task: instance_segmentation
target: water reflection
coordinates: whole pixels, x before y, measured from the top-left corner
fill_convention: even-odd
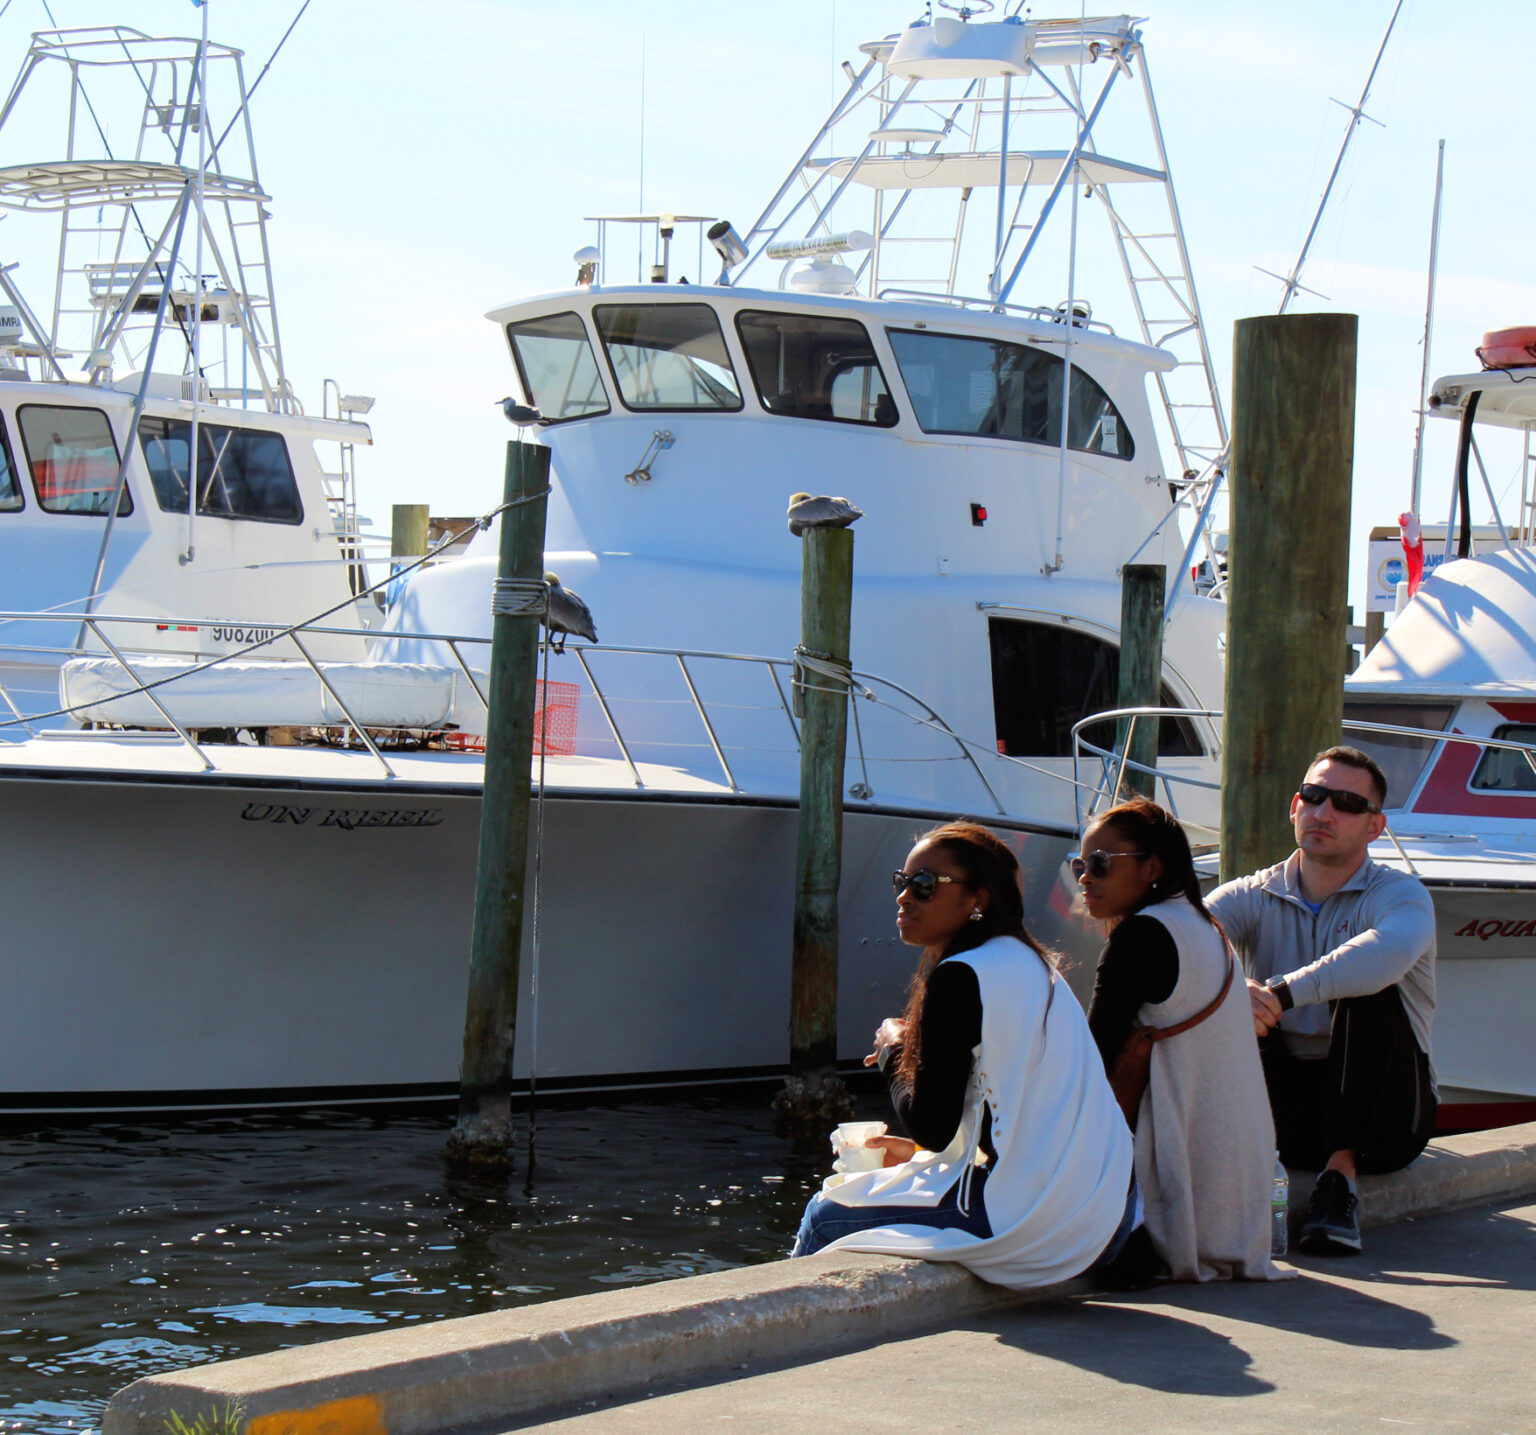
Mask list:
[[[787,1250],[805,1200],[825,1172],[826,1145],[776,1136],[761,1097],[540,1112],[536,1169],[530,1182],[522,1163],[506,1183],[453,1176],[442,1163],[447,1118],[320,1115],[185,1121],[160,1125],[118,1122],[0,1133],[0,1165],[7,1174],[0,1206],[0,1430],[39,1435],[93,1430],[110,1393],[143,1375],[310,1341],[775,1259]]]

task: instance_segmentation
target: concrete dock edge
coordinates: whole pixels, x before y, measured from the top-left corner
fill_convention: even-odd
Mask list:
[[[517,1419],[601,1394],[636,1393],[651,1385],[728,1372],[738,1367],[816,1358],[839,1349],[962,1320],[996,1307],[1084,1292],[1081,1281],[1022,1296],[987,1284],[956,1265],[832,1253],[796,1262],[781,1262],[332,1341],[140,1379],[113,1397],[103,1419],[103,1435],[163,1435],[173,1413],[184,1420],[239,1409],[243,1435],[420,1435]],[[1408,1171],[1361,1181],[1362,1224],[1373,1225],[1536,1192],[1536,1124],[1439,1139]],[[1307,1183],[1297,1181],[1292,1201],[1304,1202]]]

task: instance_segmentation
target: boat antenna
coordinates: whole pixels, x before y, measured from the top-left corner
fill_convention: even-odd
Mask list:
[[[1442,201],[1445,140],[1441,139],[1438,144],[1437,165],[1429,259],[1420,392],[1413,458],[1410,510],[1417,515],[1421,497],[1423,437],[1428,398],[1429,370]]]
[[[1363,111],[1404,0],[1398,0],[1357,103],[1351,107],[1338,100],[1332,101],[1347,109],[1351,117],[1317,210],[1290,275],[1284,278],[1267,270],[1259,271],[1281,281],[1286,287],[1276,313],[1284,314],[1297,293],[1303,291],[1321,298],[1325,297],[1301,286],[1299,279],[1340,171],[1351,140],[1362,120],[1369,119],[1376,124],[1381,124]]]
[[[245,95],[241,105],[213,146],[215,155],[231,131],[239,120],[262,81],[308,8],[312,0],[303,0],[303,2],[268,59]]]

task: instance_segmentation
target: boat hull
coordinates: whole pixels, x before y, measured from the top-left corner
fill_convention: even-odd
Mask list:
[[[8,1000],[0,1017],[0,1111],[203,1108],[448,1099],[455,1091],[464,1019],[480,806],[478,790],[413,784],[369,788],[204,780],[147,780],[86,771],[0,778],[0,871],[10,892]],[[546,1092],[764,1078],[784,1071],[788,1058],[790,948],[797,810],[789,803],[553,792],[547,800],[540,903],[525,919],[514,1078]],[[895,938],[888,878],[933,814],[854,810],[845,819],[838,1018],[840,1060],[857,1062],[881,1018],[902,1009],[914,955]],[[1008,833],[1025,869],[1033,927],[1047,940],[1077,950],[1079,973],[1090,974],[1096,934],[1068,905],[1060,875],[1069,835],[1017,828]],[[533,945],[535,919],[539,937],[536,993]]]

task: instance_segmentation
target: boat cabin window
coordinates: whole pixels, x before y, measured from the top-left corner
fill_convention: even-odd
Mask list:
[[[736,323],[760,401],[769,414],[888,427],[897,423],[897,411],[864,326],[856,320],[744,310],[737,317]]]
[[[997,750],[1004,755],[1031,758],[1072,756],[1072,725],[1092,714],[1118,707],[1118,647],[1095,636],[1066,626],[992,617],[989,628]],[[1159,757],[1198,756],[1205,751],[1193,723],[1187,718],[1170,716],[1159,719]],[[1114,747],[1115,722],[1107,721],[1084,730],[1087,740],[1107,750]],[[1162,685],[1161,706],[1172,707],[1184,705],[1166,684]]]
[[[208,516],[296,524],[303,520],[302,504],[284,439],[279,434],[200,422],[198,438],[198,513]],[[184,513],[188,510],[188,478],[191,424],[186,420],[146,415],[139,424],[140,441],[161,510]]]
[[[1348,726],[1351,721],[1420,729],[1429,732],[1443,732],[1453,713],[1454,704],[1346,701],[1343,708],[1343,742],[1367,752],[1380,766],[1387,781],[1387,805],[1401,807],[1411,794],[1436,743],[1432,737],[1414,737],[1358,731]]]
[[[742,406],[740,390],[714,309],[705,304],[630,304],[596,306],[593,312],[621,398],[627,409],[646,411],[739,410]]]
[[[1063,359],[1059,355],[1019,344],[936,333],[889,329],[888,334],[920,427],[926,432],[984,436],[1054,446],[1059,445]],[[1136,449],[1126,423],[1100,384],[1074,364],[1068,443],[1072,449],[1124,459],[1132,458]]]
[[[1484,750],[1471,779],[1470,786],[1473,790],[1524,793],[1536,792],[1536,752],[1490,748]],[[1492,735],[1495,739],[1536,745],[1536,724],[1504,724],[1497,727]]]
[[[573,311],[507,324],[507,334],[524,391],[548,422],[560,422],[609,412],[610,407],[603,389],[596,360],[581,319]]]
[[[120,458],[106,415],[99,409],[29,404],[19,407],[17,417],[35,492],[44,511],[105,516],[117,483]],[[117,511],[119,517],[133,512],[132,499],[125,482]]]
[[[19,511],[25,507],[24,493],[12,459],[9,441],[0,427],[0,511]]]

